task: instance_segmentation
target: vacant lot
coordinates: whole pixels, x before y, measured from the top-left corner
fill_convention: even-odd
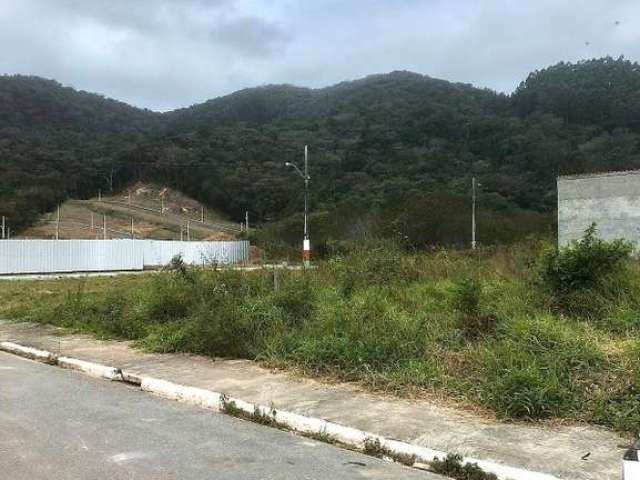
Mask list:
[[[640,338],[639,275],[633,260],[625,260],[623,285],[605,291],[592,286],[570,297],[565,291],[560,299],[549,292],[540,273],[543,244],[534,243],[506,249],[473,253],[440,250],[429,254],[409,255],[390,245],[368,245],[322,263],[313,271],[274,271],[265,270],[252,272],[191,270],[176,263],[173,269],[156,275],[32,282],[3,282],[0,291],[0,314],[4,317],[50,323],[107,337],[135,339],[141,347],[162,352],[185,351],[217,356],[248,358],[294,368],[308,374],[359,381],[371,388],[413,395],[443,395],[463,404],[488,407],[499,417],[509,419],[573,419],[608,425],[622,432],[640,431]]]

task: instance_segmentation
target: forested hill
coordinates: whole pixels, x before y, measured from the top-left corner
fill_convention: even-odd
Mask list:
[[[87,138],[104,138],[114,135],[134,138],[149,132],[162,123],[160,114],[132,107],[125,103],[103,97],[99,95],[66,87],[53,80],[47,80],[39,77],[18,75],[8,76],[0,76],[0,131],[5,135],[15,133],[27,134],[45,131],[71,131]]]
[[[436,125],[441,129],[448,122],[457,120],[467,115],[477,115],[496,110],[498,105],[507,106],[506,97],[497,95],[493,91],[478,89],[466,84],[456,84],[405,71],[397,71],[388,74],[372,75],[360,80],[345,82],[330,87],[319,89],[302,88],[288,85],[273,85],[247,89],[188,108],[177,110],[166,115],[170,124],[179,130],[189,131],[199,127],[232,126],[240,123],[250,126],[272,125],[290,127],[316,127],[323,126],[357,131],[367,127],[385,127],[397,130],[411,130],[421,122],[423,126]]]
[[[626,60],[605,58],[577,63],[562,63],[530,74],[510,96],[408,72],[392,72],[316,90],[279,84],[249,89],[162,115],[137,109],[109,99],[63,87],[54,82],[31,77],[0,77],[0,175],[0,211],[20,226],[29,223],[40,210],[51,209],[60,198],[92,196],[95,190],[117,188],[132,180],[147,179],[167,183],[239,219],[247,209],[257,221],[278,220],[284,237],[292,231],[296,239],[302,189],[298,176],[283,166],[285,161],[302,162],[302,145],[310,145],[311,160],[313,227],[316,241],[350,238],[363,235],[394,236],[414,246],[438,243],[464,243],[468,238],[469,188],[472,175],[482,184],[479,200],[481,242],[509,241],[530,233],[548,230],[554,207],[556,174],[640,168],[640,66]]]

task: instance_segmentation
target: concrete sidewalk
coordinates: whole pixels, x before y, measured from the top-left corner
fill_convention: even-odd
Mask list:
[[[0,321],[0,341],[11,341],[68,356],[122,368],[137,374],[159,378],[180,384],[218,391],[237,398],[309,416],[317,417],[425,447],[498,462],[510,466],[551,474],[566,480],[620,480],[624,448],[629,441],[608,430],[587,425],[565,426],[545,426],[503,423],[477,416],[471,413],[440,406],[426,400],[407,400],[368,393],[351,384],[328,385],[323,383],[261,368],[251,361],[210,359],[196,356],[169,354],[149,354],[132,349],[129,342],[100,341],[81,335],[62,335],[53,327],[31,324]]]

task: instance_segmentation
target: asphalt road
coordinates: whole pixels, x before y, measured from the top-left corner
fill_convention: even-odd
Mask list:
[[[331,479],[409,479],[436,480],[442,477],[390,463],[284,432],[153,396],[126,385],[88,378],[78,373],[41,364],[0,352],[0,479],[15,480],[174,480]]]

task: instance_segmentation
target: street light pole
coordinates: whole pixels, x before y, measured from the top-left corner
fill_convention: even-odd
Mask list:
[[[475,251],[477,245],[476,238],[476,183],[476,178],[472,176],[472,235],[471,248]]]
[[[310,267],[311,249],[308,224],[308,194],[310,177],[308,171],[308,146],[305,144],[304,153],[304,173],[299,169],[297,165],[291,162],[286,162],[285,166],[294,168],[299,175],[303,178],[304,182],[304,231],[302,257],[305,267]]]
[[[308,234],[308,149],[305,144],[304,155],[304,190],[304,240],[307,241],[309,237]]]

